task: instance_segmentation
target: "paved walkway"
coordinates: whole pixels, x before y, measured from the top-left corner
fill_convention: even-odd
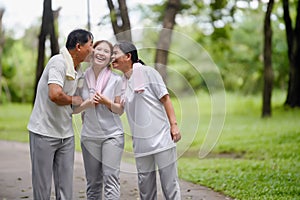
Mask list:
[[[32,199],[31,171],[29,149],[29,145],[26,143],[11,142],[5,141],[0,141],[0,200]],[[121,183],[121,200],[135,200],[139,199],[138,195],[137,180],[135,165],[122,162],[121,169],[121,175],[120,179]],[[184,181],[180,180],[180,184],[182,196],[182,200],[186,199],[201,200],[230,200],[230,198],[226,197],[207,188]],[[74,182],[74,200],[86,200],[85,189],[85,179],[81,153],[75,153]],[[163,199],[162,194],[160,189],[158,189],[158,200]],[[55,199],[53,190],[51,199]]]

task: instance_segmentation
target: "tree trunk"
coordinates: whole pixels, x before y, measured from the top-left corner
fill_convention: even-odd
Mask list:
[[[45,42],[48,34],[49,35],[50,35],[51,57],[52,56],[59,53],[59,48],[58,41],[57,37],[55,33],[54,19],[54,15],[52,9],[52,0],[44,0],[42,21],[41,30],[39,37],[38,50],[38,56],[36,72],[35,83],[35,88],[33,102],[34,104],[35,100],[38,83],[43,72],[45,63]]]
[[[163,28],[160,33],[159,38],[157,45],[157,48],[155,58],[155,66],[156,70],[160,73],[165,83],[166,85],[167,83],[167,68],[166,68],[168,60],[168,52],[170,47],[172,35],[173,27],[174,29],[176,15],[178,12],[180,8],[180,0],[168,0],[163,21]]]
[[[2,56],[4,45],[4,39],[5,39],[4,35],[4,31],[2,29],[2,18],[4,13],[4,9],[0,9],[0,105],[2,102],[2,97],[1,99],[2,95]]]
[[[289,69],[290,67],[289,74],[289,78],[287,96],[285,103],[285,105],[287,105],[291,107],[300,107],[300,3],[298,0],[297,10],[296,25],[294,30],[293,31],[292,25],[292,21],[290,16],[289,7],[289,1],[287,0],[283,0],[284,20],[286,28],[286,36],[288,47]]]
[[[50,23],[49,28],[50,40],[51,56],[55,55],[59,53],[59,49],[58,36],[58,29],[57,25],[58,20],[59,12],[61,9],[61,7],[60,7],[56,10],[52,11],[52,7],[51,9],[53,18],[52,16],[52,19],[51,17],[52,23]]]
[[[262,117],[270,117],[272,113],[271,110],[271,102],[273,83],[273,79],[272,58],[272,33],[271,20],[270,18],[272,11],[274,3],[274,0],[270,0],[268,4],[264,22],[264,83],[263,96],[263,100]]]
[[[132,41],[131,28],[130,20],[129,18],[128,11],[126,3],[126,0],[118,0],[119,7],[118,11],[115,7],[112,1],[113,0],[107,0],[108,5],[110,12],[110,16],[113,30],[117,40],[119,41],[121,40]]]
[[[91,30],[90,15],[90,0],[87,0],[87,20],[88,18],[87,23],[87,28],[90,32]]]

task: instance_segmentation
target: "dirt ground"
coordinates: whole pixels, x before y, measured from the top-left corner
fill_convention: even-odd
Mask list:
[[[6,141],[0,141],[0,200],[32,199],[31,169],[30,163],[29,146],[27,143],[10,142]],[[124,162],[122,162],[120,179],[121,185],[121,200],[138,200],[139,198],[138,194],[137,179],[135,165]],[[230,200],[230,198],[202,186],[193,184],[182,180],[180,180],[181,193],[182,195],[182,200],[186,199],[201,200]],[[84,171],[81,153],[76,151],[75,157],[74,178],[74,199],[79,200],[86,200],[85,189],[85,180]],[[161,190],[159,186],[158,191],[158,200],[163,199]],[[54,190],[52,190],[52,199],[55,199]]]

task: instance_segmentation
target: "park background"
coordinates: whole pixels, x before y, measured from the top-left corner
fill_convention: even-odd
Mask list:
[[[0,139],[29,142],[26,127],[32,107],[37,76],[39,71],[58,48],[53,48],[53,41],[49,40],[53,33],[57,42],[57,47],[63,47],[68,32],[75,28],[86,28],[94,32],[95,40],[107,39],[114,43],[117,37],[129,37],[137,45],[141,58],[148,64],[157,68],[161,73],[170,91],[183,138],[178,144],[178,168],[180,178],[209,187],[236,199],[297,199],[300,195],[300,147],[300,131],[299,50],[300,32],[299,1],[272,1],[238,0],[202,1],[184,0],[155,1],[146,3],[125,1],[107,1],[99,8],[91,7],[101,13],[98,17],[90,18],[90,13],[81,16],[73,26],[65,27],[64,23],[73,17],[63,18],[60,14],[66,7],[73,8],[71,3],[58,7],[52,12],[51,0],[45,0],[40,10],[40,15],[23,30],[5,25],[6,16],[5,7],[1,10],[0,64]],[[132,154],[130,132],[124,114],[122,117],[126,134],[125,154]],[[80,127],[80,117],[76,115],[74,119],[77,147],[79,151]],[[51,11],[53,18],[42,18],[47,11]],[[82,10],[93,10],[87,5],[93,1],[86,0],[86,6]],[[45,24],[52,24],[53,32],[49,30]],[[287,19],[287,5],[288,5],[290,24]],[[41,51],[42,42],[45,46]],[[80,20],[86,21],[80,25]]]

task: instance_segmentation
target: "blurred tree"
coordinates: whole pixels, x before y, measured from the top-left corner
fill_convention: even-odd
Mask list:
[[[91,31],[91,27],[90,16],[90,0],[87,0],[87,28],[90,32]]]
[[[205,48],[220,70],[222,75],[226,90],[248,94],[261,94],[263,89],[263,37],[255,37],[258,35],[263,35],[264,20],[262,20],[265,16],[267,5],[266,1],[247,0],[229,1],[231,0],[213,1],[181,0],[181,9],[177,17],[178,24],[175,26],[176,30],[191,37],[198,43]],[[282,39],[284,36],[284,30],[282,18],[282,10],[280,4],[274,4],[272,16],[272,28],[274,33],[273,38],[272,58],[273,62],[272,65],[274,72],[274,80],[273,84],[274,88],[279,89],[286,90],[287,86],[288,74],[287,68],[288,60],[284,53],[287,49],[286,43]],[[141,6],[143,21],[142,23],[148,26],[158,26],[163,19],[164,9],[162,5],[157,3],[153,5]],[[204,88],[205,86],[198,74],[191,70],[187,70],[182,64],[180,71],[195,89]],[[171,60],[169,55],[169,63],[174,66],[178,65],[179,61],[174,59]],[[157,34],[152,33],[151,37],[147,34],[147,42]],[[179,46],[176,48],[183,48]]]
[[[298,0],[297,3],[297,7],[295,27],[293,30],[292,21],[292,20],[290,16],[289,5],[289,1],[287,0],[283,0],[284,21],[285,23],[286,36],[288,48],[289,67],[290,69],[289,74],[289,78],[287,96],[285,103],[285,105],[287,105],[291,107],[300,107],[300,1]]]
[[[174,28],[176,15],[180,9],[180,0],[168,0],[166,3],[165,12],[164,10],[163,26],[162,30],[160,32],[159,39],[158,39],[156,52],[155,59],[155,66],[156,70],[160,73],[165,83],[167,83],[167,69],[166,69],[168,58],[168,49],[169,51],[171,41],[173,28]]]
[[[272,112],[271,109],[271,102],[273,83],[273,79],[272,58],[272,34],[271,19],[271,15],[274,3],[274,0],[270,0],[268,3],[267,9],[264,21],[264,73],[264,81],[263,98],[262,117],[270,117]]]
[[[121,40],[132,41],[131,30],[130,20],[129,18],[128,11],[126,3],[126,0],[118,0],[118,8],[117,10],[112,0],[107,0],[108,5],[110,12],[110,14],[111,22],[114,34],[115,35],[117,40]]]
[[[2,55],[4,43],[4,31],[2,29],[2,18],[5,10],[4,9],[0,9],[0,105],[2,102],[2,98],[1,100],[2,94]]]
[[[5,96],[2,96],[1,98],[3,102],[6,101],[10,102],[13,100],[12,95],[12,89],[10,86],[11,79],[16,75],[17,69],[16,71],[16,66],[14,63],[18,61],[18,60],[21,56],[20,55],[17,57],[18,54],[14,51],[14,47],[16,43],[16,40],[8,36],[5,37],[5,42],[3,48],[1,63],[2,63],[2,88],[3,88],[5,92]]]
[[[42,23],[39,37],[38,52],[38,56],[36,72],[35,86],[33,102],[34,103],[38,83],[44,69],[45,59],[45,42],[48,35],[50,35],[51,56],[55,55],[55,54],[59,53],[58,36],[56,35],[54,21],[54,13],[52,10],[52,0],[44,0],[43,6],[43,10]],[[55,11],[56,18],[57,18],[60,7],[59,9],[56,13]]]

